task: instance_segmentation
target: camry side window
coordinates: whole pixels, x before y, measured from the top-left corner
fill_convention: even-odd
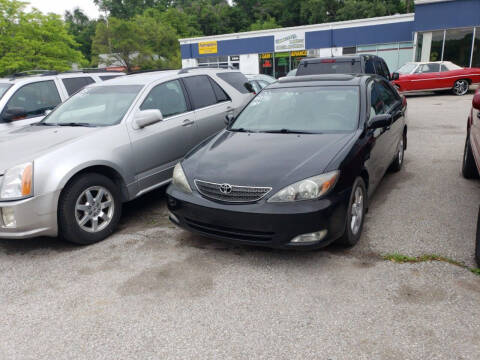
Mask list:
[[[145,110],[156,109],[160,110],[164,118],[187,112],[188,108],[182,88],[178,80],[168,82],[158,85],[153,88],[143,103],[140,107],[140,110]]]
[[[381,82],[380,82],[376,84],[375,83],[375,87],[379,97],[384,105],[385,109],[385,112],[387,112],[394,106],[398,99],[394,92],[385,84]]]
[[[61,99],[54,81],[50,80],[49,81],[45,81],[28,84],[19,89],[11,98],[8,102],[2,114],[2,120],[13,121],[34,117],[43,116],[47,110],[53,110],[61,101]]]
[[[194,108],[197,109],[213,105],[217,103],[217,98],[210,82],[208,76],[203,75],[199,76],[195,76],[183,78],[184,83],[188,91],[190,96],[193,103]]]
[[[378,93],[376,84],[372,84],[370,87],[370,102],[371,106],[370,111],[370,119],[371,119],[376,115],[384,114],[386,112],[385,109],[385,105]]]

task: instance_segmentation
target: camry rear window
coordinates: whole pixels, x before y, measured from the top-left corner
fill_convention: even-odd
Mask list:
[[[248,81],[248,79],[242,73],[238,72],[224,72],[220,73],[215,74],[223,80],[240,92],[243,93],[247,93],[249,92],[245,86],[245,85]]]
[[[339,61],[335,59],[326,59],[318,62],[309,62],[301,63],[297,71],[296,75],[299,76],[304,75],[327,74],[341,74],[360,73],[362,72],[360,60],[352,60],[344,61],[346,60]]]

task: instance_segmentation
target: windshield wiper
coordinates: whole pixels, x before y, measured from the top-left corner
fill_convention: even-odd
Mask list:
[[[58,123],[52,124],[52,125],[68,127],[93,127],[95,126],[89,123],[79,122],[71,122],[69,123]]]
[[[35,123],[32,123],[31,126],[55,126],[55,124],[43,122],[39,122]]]
[[[234,132],[239,132],[252,133],[256,131],[252,131],[244,128],[238,128],[234,129],[231,128],[227,130]]]
[[[300,130],[296,130],[283,128],[282,129],[276,130],[267,130],[262,132],[267,133],[274,133],[291,134],[321,134],[318,132],[312,132]]]

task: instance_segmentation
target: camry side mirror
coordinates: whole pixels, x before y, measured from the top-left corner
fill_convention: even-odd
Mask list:
[[[163,120],[163,116],[160,110],[156,109],[152,109],[148,110],[144,110],[137,113],[134,118],[134,121],[137,127],[140,129],[159,122]]]
[[[473,108],[477,109],[475,110],[480,110],[480,90],[477,90],[477,91],[474,96],[472,103]]]
[[[377,115],[369,122],[368,127],[369,129],[373,129],[386,128],[391,126],[392,124],[392,116],[389,114],[380,114],[382,115]]]
[[[398,74],[400,73],[395,72],[391,75],[391,79],[392,81],[399,80],[400,75]]]
[[[230,113],[225,116],[225,123],[227,126],[227,127],[231,125],[231,123],[232,125],[235,119],[235,116],[232,114]]]

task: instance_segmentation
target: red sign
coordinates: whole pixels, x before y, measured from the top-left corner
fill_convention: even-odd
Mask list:
[[[264,60],[263,67],[266,68],[270,68],[272,67],[272,63],[271,60],[266,60],[265,62]]]

